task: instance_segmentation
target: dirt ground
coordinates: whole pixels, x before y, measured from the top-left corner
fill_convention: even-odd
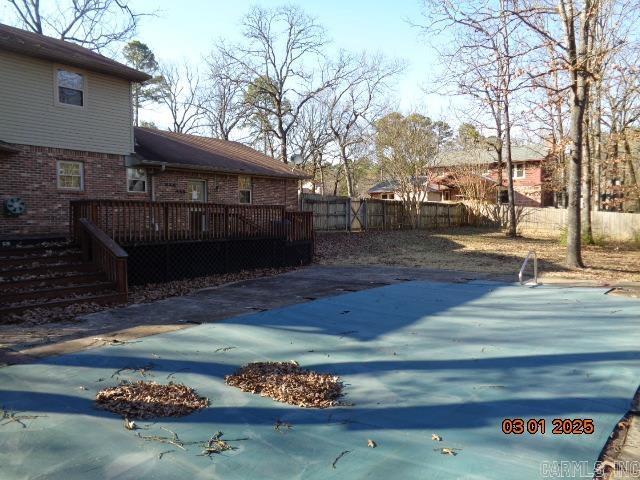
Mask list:
[[[317,233],[316,238],[316,261],[323,265],[392,265],[501,274],[517,273],[529,249],[535,250],[538,256],[540,276],[599,281],[605,283],[640,281],[640,246],[627,244],[613,244],[602,246],[583,246],[583,259],[587,268],[573,271],[564,266],[566,248],[556,238],[534,238],[530,236],[522,236],[511,240],[500,231],[478,228],[466,227],[453,230],[364,232],[360,233]]]

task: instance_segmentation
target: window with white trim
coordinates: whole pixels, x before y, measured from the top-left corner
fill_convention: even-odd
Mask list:
[[[57,185],[59,189],[69,190],[82,191],[84,187],[83,170],[83,162],[67,161],[57,161]]]
[[[147,173],[145,169],[139,168],[127,168],[127,192],[138,192],[143,193],[147,191]]]
[[[513,178],[516,179],[521,179],[525,178],[525,164],[523,163],[517,163],[513,164]]]
[[[247,176],[239,176],[238,179],[239,201],[240,204],[252,204],[252,182],[251,177]]]
[[[85,93],[85,79],[84,75],[78,72],[62,68],[56,68],[56,95],[57,103],[66,105],[70,105],[80,107],[84,107]]]

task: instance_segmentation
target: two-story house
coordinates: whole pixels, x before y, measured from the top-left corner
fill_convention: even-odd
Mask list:
[[[506,165],[502,165],[502,185],[498,184],[498,168],[496,151],[489,149],[480,148],[471,150],[443,152],[437,160],[429,175],[423,182],[425,190],[428,182],[428,201],[451,201],[464,200],[462,193],[456,184],[456,177],[460,174],[477,176],[478,180],[489,184],[487,191],[495,190],[495,198],[502,203],[507,203],[507,186]],[[548,155],[548,149],[539,145],[527,145],[523,146],[514,146],[512,150],[513,172],[513,180],[516,205],[539,207],[553,205],[553,194],[545,185],[544,163]],[[373,198],[395,200],[402,198],[394,187],[393,182],[385,181],[374,186],[368,193]]]
[[[239,143],[132,127],[132,107],[131,84],[149,79],[148,75],[74,44],[0,24],[0,202],[0,237],[60,235],[68,232],[70,199],[163,200],[278,205],[286,205],[288,209],[297,209],[297,182],[305,175],[278,161]]]

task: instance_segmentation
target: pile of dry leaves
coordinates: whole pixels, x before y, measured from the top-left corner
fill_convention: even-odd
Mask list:
[[[123,382],[120,386],[103,389],[97,393],[96,404],[101,408],[121,415],[127,418],[148,419],[146,418],[183,416],[207,407],[209,403],[207,398],[199,396],[193,389],[181,384],[170,383],[166,385],[149,382],[140,381],[133,383]]]
[[[226,383],[247,392],[256,393],[278,401],[303,407],[325,408],[340,404],[338,400],[343,394],[343,385],[339,377],[327,374],[322,374],[303,369],[295,362],[255,362],[247,365],[234,373],[225,377]]]

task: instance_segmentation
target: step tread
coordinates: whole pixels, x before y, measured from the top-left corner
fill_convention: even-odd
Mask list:
[[[4,270],[0,270],[0,286],[3,282],[2,277],[12,277],[30,274],[72,272],[99,272],[100,270],[93,264],[89,262],[79,262],[75,263],[47,264],[31,267],[18,269]]]
[[[83,261],[81,253],[68,253],[70,254],[58,255],[36,256],[22,257],[0,258],[0,272],[5,269],[9,269],[12,267],[19,267],[36,264],[41,265],[45,265],[63,263],[75,263]]]
[[[13,291],[18,290],[22,287],[28,287],[33,285],[42,283],[52,285],[65,285],[77,281],[83,284],[89,282],[106,281],[106,275],[100,271],[94,272],[57,272],[60,273],[69,273],[66,275],[55,274],[51,275],[46,275],[35,278],[0,282],[0,287],[3,289],[10,289]]]
[[[126,302],[125,295],[119,293],[115,291],[105,291],[104,293],[72,298],[56,299],[45,302],[35,302],[16,306],[0,308],[0,318],[15,314],[18,315],[26,311],[36,309],[48,309],[58,307],[62,307],[77,303],[117,304]]]
[[[102,288],[104,291],[115,290],[115,284],[107,280],[101,281],[85,282],[85,283],[51,287],[38,288],[30,290],[22,290],[12,291],[8,293],[0,294],[0,307],[4,305],[11,305],[8,301],[12,298],[18,298],[33,295],[53,295],[58,293],[63,294],[66,292],[71,292],[95,289],[96,288]]]

